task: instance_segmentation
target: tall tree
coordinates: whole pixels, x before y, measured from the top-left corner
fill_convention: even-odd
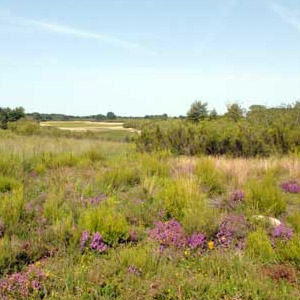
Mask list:
[[[227,113],[225,115],[230,118],[236,122],[243,117],[244,113],[244,109],[237,103],[232,103],[227,106]]]
[[[187,116],[189,120],[194,121],[196,122],[204,119],[208,116],[207,103],[204,103],[200,101],[195,101],[191,106],[188,112],[187,111]]]
[[[111,120],[116,119],[116,115],[112,112],[108,112],[106,116],[106,118]]]

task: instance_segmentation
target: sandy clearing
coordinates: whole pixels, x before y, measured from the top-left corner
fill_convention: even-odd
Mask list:
[[[102,127],[100,126],[108,127],[106,126],[113,127],[122,127],[123,129],[123,124],[125,123],[119,122],[100,122],[82,121],[47,121],[45,122],[40,122],[40,126],[54,126],[57,124],[61,124],[63,123],[68,124],[69,122],[70,126],[72,124],[81,124],[94,125],[91,127],[97,126]]]
[[[124,131],[133,132],[137,132],[139,133],[140,131],[136,129],[132,128],[114,127],[77,127],[55,127],[61,130],[76,131],[84,132],[85,131],[96,131],[100,132],[113,131]]]

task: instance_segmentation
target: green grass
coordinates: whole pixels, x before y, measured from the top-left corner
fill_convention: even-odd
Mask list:
[[[9,299],[146,299],[176,300],[180,299],[269,300],[297,300],[300,291],[299,284],[300,204],[298,195],[291,195],[295,200],[291,202],[290,194],[284,194],[280,189],[281,180],[300,179],[300,174],[288,169],[286,165],[296,165],[297,158],[274,159],[256,160],[240,160],[206,157],[188,159],[172,156],[168,151],[149,154],[137,152],[133,143],[97,140],[86,135],[80,138],[61,136],[27,135],[0,131],[0,281],[7,277],[11,283],[16,272],[23,274],[34,264],[44,275],[40,290],[29,287],[34,277],[29,277],[28,296],[22,296],[20,285],[10,292],[0,288],[0,296],[5,295]],[[203,233],[207,239],[202,248],[195,249],[165,245],[162,253],[159,243],[150,239],[150,230],[154,228],[156,221],[167,222],[173,218],[179,221],[186,236]],[[295,231],[291,239],[273,239],[270,224],[257,224],[252,221],[252,215],[275,216]],[[220,243],[221,238],[218,234],[222,222],[233,215],[243,215],[245,224],[241,227],[234,226],[234,241],[227,247]],[[89,248],[91,238],[98,231],[108,248],[103,254]],[[231,192],[238,188],[245,192],[245,199],[233,206],[224,206],[230,199]],[[89,241],[83,249],[79,246],[83,230],[89,231]],[[274,173],[274,164],[280,166]]]

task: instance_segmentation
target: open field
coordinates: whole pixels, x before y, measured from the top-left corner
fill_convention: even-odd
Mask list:
[[[295,155],[278,158],[232,158],[203,156],[197,157],[175,156],[166,151],[149,154],[136,152],[135,144],[59,137],[25,136],[0,131],[0,297],[5,299],[227,299],[295,300],[300,298],[299,276],[300,272],[300,200],[298,186],[300,179],[300,158]],[[283,225],[275,226],[272,217]]]
[[[139,132],[138,130],[131,128],[125,128],[123,127],[123,123],[117,122],[119,123],[109,122],[102,122],[80,121],[68,121],[62,122],[54,121],[50,121],[48,122],[42,122],[41,121],[40,126],[45,127],[54,127],[62,130],[79,131],[83,132],[86,131],[107,132],[114,130],[114,131],[125,132],[125,131],[130,132]]]

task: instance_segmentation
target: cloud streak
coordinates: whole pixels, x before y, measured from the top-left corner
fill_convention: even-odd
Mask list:
[[[12,24],[24,27],[34,28],[45,32],[54,33],[70,36],[81,39],[86,39],[99,41],[104,43],[113,45],[113,46],[129,50],[133,50],[143,52],[149,54],[154,54],[154,53],[145,49],[139,44],[123,40],[115,37],[93,32],[72,27],[56,23],[51,22],[47,22],[31,19],[19,17],[12,16],[9,12],[0,12],[0,18],[5,21]]]
[[[300,32],[300,18],[297,18],[296,14],[285,6],[278,4],[274,4],[272,7],[272,9],[282,20],[296,29]]]

